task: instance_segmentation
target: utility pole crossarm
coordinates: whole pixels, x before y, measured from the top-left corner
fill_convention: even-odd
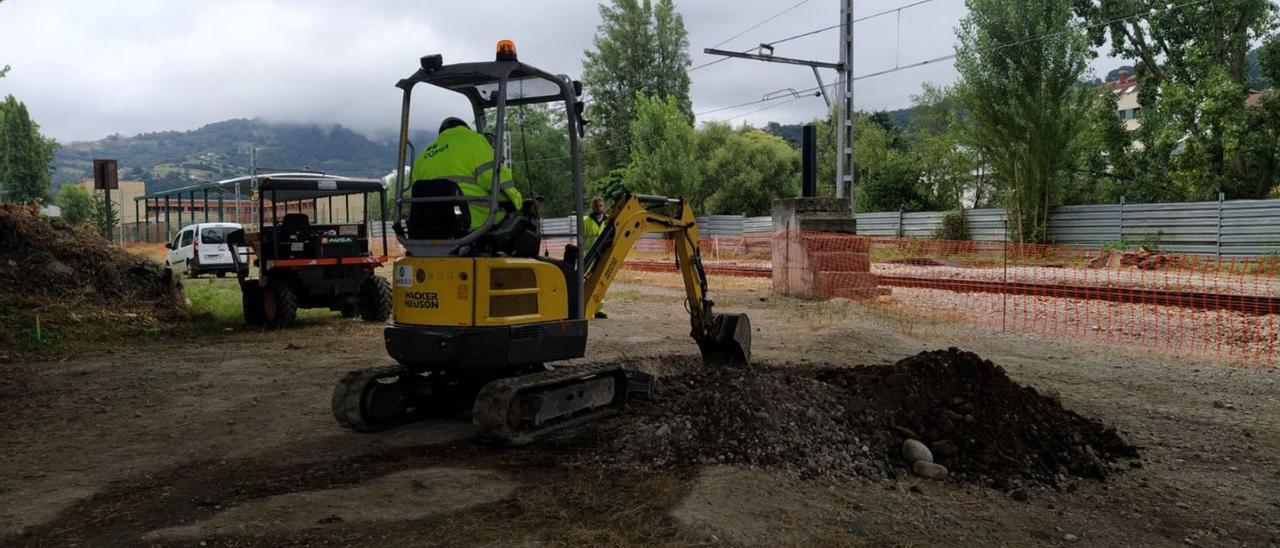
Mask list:
[[[705,48],[704,53],[709,54],[771,62],[808,66],[816,68],[826,68],[839,71],[843,71],[843,64],[798,59],[733,51],[710,48]]]

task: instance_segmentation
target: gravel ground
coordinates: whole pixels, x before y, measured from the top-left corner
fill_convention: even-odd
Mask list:
[[[1004,328],[1012,332],[1099,342],[1131,348],[1146,348],[1185,355],[1224,355],[1242,363],[1280,365],[1280,315],[1253,316],[1230,311],[1212,311],[1175,307],[1047,297],[965,293],[933,289],[894,287],[891,298],[883,298],[880,304],[890,310],[906,314],[929,316]]]

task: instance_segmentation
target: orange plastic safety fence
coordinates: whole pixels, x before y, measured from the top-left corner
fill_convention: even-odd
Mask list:
[[[1136,249],[1103,250],[1054,245],[861,237],[842,233],[786,232],[771,235],[769,249],[739,241],[702,242],[703,261],[710,278],[771,276],[773,289],[793,294],[857,299],[901,313],[1044,337],[1105,343],[1147,351],[1225,357],[1244,363],[1280,365],[1280,259],[1237,259]],[[627,261],[633,271],[657,271],[671,260],[639,253]]]

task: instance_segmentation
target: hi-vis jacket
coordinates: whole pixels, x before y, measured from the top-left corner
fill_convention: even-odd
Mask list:
[[[601,221],[597,222],[591,215],[584,215],[583,220],[584,246],[589,250],[603,230],[603,224],[605,220],[604,216],[601,217]]]
[[[448,129],[441,133],[431,145],[425,148],[415,161],[411,173],[411,180],[415,182],[438,179],[448,180],[457,183],[463,195],[469,197],[488,197],[492,186],[494,152],[492,147],[484,136],[466,127],[459,126]],[[503,168],[500,172],[500,201],[508,201],[518,210],[523,202],[520,192],[515,188],[510,170]],[[472,231],[482,225],[488,214],[489,207],[487,202],[471,202],[469,206]],[[495,213],[494,225],[501,222],[506,214],[501,209]]]

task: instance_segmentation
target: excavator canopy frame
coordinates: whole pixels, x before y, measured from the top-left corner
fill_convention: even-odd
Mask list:
[[[411,198],[405,196],[405,191],[414,181],[406,181],[405,169],[413,159],[409,155],[409,131],[412,91],[419,84],[426,84],[458,93],[467,98],[471,105],[475,129],[487,128],[486,122],[488,111],[493,110],[493,165],[498,166],[505,164],[506,107],[532,104],[563,103],[568,123],[567,127],[574,199],[573,212],[578,224],[576,232],[578,248],[582,248],[582,211],[584,196],[580,150],[580,140],[583,134],[582,104],[578,101],[582,91],[582,84],[564,75],[555,75],[516,60],[464,63],[445,65],[441,56],[437,54],[421,57],[419,70],[396,84],[403,92],[397,168],[395,172],[395,227],[403,227],[403,209],[406,204],[451,201],[488,202],[489,214],[481,226],[457,238],[442,240],[415,240],[407,237],[407,231],[397,229],[397,238],[408,254],[415,256],[443,256],[475,241],[494,228],[494,214],[499,208],[501,172],[493,168],[489,195],[482,197],[445,197]],[[584,271],[580,253],[576,272]],[[580,274],[577,281],[581,292],[582,278]]]

